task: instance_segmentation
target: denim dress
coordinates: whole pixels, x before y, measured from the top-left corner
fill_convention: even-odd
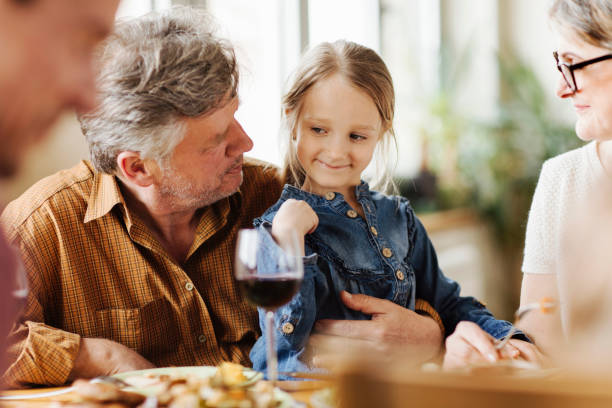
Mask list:
[[[262,255],[261,268],[274,268],[271,254],[280,249],[270,234],[273,219],[283,202],[289,199],[303,200],[311,206],[319,218],[319,224],[314,232],[305,236],[304,279],[299,291],[288,304],[279,308],[275,315],[279,372],[301,371],[310,370],[306,362],[301,360],[307,341],[316,321],[320,319],[341,319],[361,320],[370,319],[369,315],[346,308],[339,297],[340,291],[345,290],[353,294],[359,293],[391,301],[414,311],[416,298],[428,301],[440,315],[447,334],[451,334],[460,320],[473,321],[495,338],[501,338],[510,330],[511,324],[505,321],[496,320],[482,304],[472,297],[461,297],[458,283],[444,276],[439,267],[435,251],[422,224],[417,218],[407,200],[402,197],[389,196],[370,190],[367,183],[362,181],[355,191],[357,200],[364,210],[365,219],[359,216],[339,193],[328,193],[324,196],[315,195],[285,184],[280,200],[253,222],[264,241]],[[265,329],[265,310],[259,309],[259,318],[263,335],[257,341],[249,354],[255,370],[266,370]]]

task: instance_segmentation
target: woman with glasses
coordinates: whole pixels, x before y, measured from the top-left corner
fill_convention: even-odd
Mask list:
[[[612,0],[555,0],[550,8],[549,15],[554,30],[558,37],[558,48],[554,53],[554,62],[559,72],[557,95],[572,102],[577,116],[576,135],[588,144],[549,160],[543,165],[529,215],[526,236],[521,297],[521,308],[552,298],[559,306],[554,313],[532,312],[521,321],[520,327],[546,355],[552,353],[562,344],[558,341],[581,329],[579,319],[571,319],[575,314],[571,300],[579,296],[577,287],[586,283],[593,286],[602,285],[583,263],[586,253],[592,253],[593,244],[598,238],[593,227],[608,214],[612,218]],[[497,354],[494,341],[478,328],[471,325],[462,325],[447,340],[446,366],[451,367],[480,361]],[[529,360],[538,360],[539,355],[533,354],[533,349],[525,349],[518,340],[510,340],[518,344],[524,357]],[[603,262],[601,258],[586,257],[589,263]],[[612,255],[612,240],[607,245]],[[589,217],[590,223],[582,222]],[[612,238],[612,230],[607,237]]]

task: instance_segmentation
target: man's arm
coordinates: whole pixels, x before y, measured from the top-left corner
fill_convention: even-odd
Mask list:
[[[90,378],[101,375],[112,375],[120,372],[152,368],[156,367],[135,351],[119,343],[107,339],[95,338],[82,338],[80,344],[69,379],[72,380],[79,378]]]
[[[34,384],[41,385],[62,385],[71,380],[78,378],[89,378],[101,375],[111,375],[119,372],[150,368],[155,366],[133,350],[113,341],[105,339],[83,338],[76,334],[48,326],[40,322],[24,321],[16,325],[8,340],[9,367],[1,381],[10,387],[20,387]]]

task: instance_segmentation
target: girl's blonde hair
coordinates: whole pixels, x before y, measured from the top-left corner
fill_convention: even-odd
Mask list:
[[[283,138],[285,155],[284,160],[284,171],[287,182],[299,188],[305,181],[305,172],[297,157],[296,143],[292,142],[296,139],[297,122],[300,116],[304,98],[309,89],[318,81],[325,79],[334,74],[341,74],[355,86],[368,94],[372,99],[378,110],[382,123],[383,134],[376,148],[376,176],[371,181],[373,188],[384,192],[395,189],[391,176],[393,166],[387,166],[387,161],[392,143],[396,149],[397,143],[393,125],[395,97],[392,78],[384,62],[376,52],[369,48],[349,41],[340,40],[332,43],[325,42],[318,45],[305,54],[293,77],[292,84],[282,100],[282,114],[285,133]]]

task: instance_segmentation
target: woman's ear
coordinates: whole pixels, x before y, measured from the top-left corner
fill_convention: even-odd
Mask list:
[[[154,183],[154,176],[150,167],[151,162],[148,160],[141,159],[139,152],[126,151],[120,152],[117,157],[117,167],[120,177],[128,181],[142,187],[147,187]]]

